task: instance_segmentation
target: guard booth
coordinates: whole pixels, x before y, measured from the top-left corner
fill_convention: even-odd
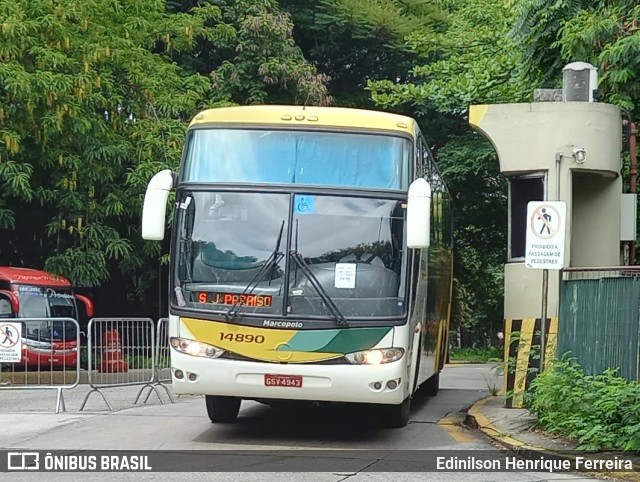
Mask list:
[[[622,127],[621,111],[617,106],[596,102],[597,70],[589,64],[578,62],[566,66],[564,70],[564,86],[562,91],[537,90],[534,103],[481,105],[470,106],[469,123],[491,141],[497,152],[501,171],[508,180],[508,256],[504,268],[505,362],[509,362],[505,374],[505,390],[508,406],[521,407],[525,388],[535,374],[530,368],[539,368],[539,334],[544,327],[546,349],[543,358],[547,360],[554,354],[557,341],[560,275],[559,269],[549,269],[545,326],[541,324],[543,308],[543,269],[525,265],[527,230],[543,231],[550,227],[558,229],[557,225],[545,226],[538,210],[534,220],[526,208],[531,201],[563,202],[566,207],[564,226],[564,247],[561,267],[580,267],[617,266],[621,264],[621,241],[627,240],[621,233],[621,228],[633,224],[632,234],[635,241],[635,212],[622,213],[623,184],[621,175]]]

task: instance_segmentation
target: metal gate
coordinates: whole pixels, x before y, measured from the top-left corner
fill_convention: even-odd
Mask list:
[[[18,356],[18,361],[2,363],[0,390],[57,390],[55,413],[66,410],[63,394],[63,390],[68,390],[77,386],[80,380],[80,354],[81,344],[79,323],[74,319],[70,318],[13,318],[0,320],[0,346],[8,348],[5,353]]]
[[[88,332],[88,377],[91,390],[86,394],[79,411],[83,410],[90,396],[94,393],[99,393],[110,411],[114,410],[105,393],[105,389],[137,385],[141,386],[134,403],[137,403],[141,395],[146,388],[155,392],[162,404],[164,403],[156,385],[156,348],[155,323],[149,318],[95,318],[89,321]]]

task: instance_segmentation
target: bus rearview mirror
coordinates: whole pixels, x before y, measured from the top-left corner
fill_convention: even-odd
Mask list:
[[[0,311],[0,313],[3,317],[7,315],[7,310],[9,310],[8,313],[9,317],[16,316],[20,309],[18,297],[11,291],[7,290],[0,290],[0,301],[2,301],[2,308]]]
[[[77,294],[75,294],[75,298],[80,301],[84,305],[86,314],[86,316],[90,318],[94,316],[94,308],[93,303],[90,298],[87,297],[83,295]]]
[[[423,178],[419,178],[412,182],[408,191],[407,214],[407,248],[425,248],[429,247],[430,241],[430,219],[431,197],[431,188],[429,183]]]
[[[142,216],[142,238],[148,240],[163,240],[165,231],[166,206],[169,192],[173,188],[174,180],[172,171],[167,169],[160,172],[153,176],[147,188],[144,200]]]

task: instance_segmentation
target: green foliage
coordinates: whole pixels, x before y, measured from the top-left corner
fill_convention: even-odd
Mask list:
[[[464,345],[490,345],[496,341],[495,335],[502,325],[503,265],[506,258],[507,209],[505,180],[500,173],[496,153],[489,141],[468,127],[466,115],[469,104],[522,101],[531,93],[531,80],[524,77],[521,67],[522,58],[508,34],[510,26],[514,20],[514,13],[501,2],[486,0],[442,0],[434,3],[448,14],[447,22],[430,31],[415,31],[408,38],[407,45],[417,57],[408,80],[391,78],[369,82],[368,87],[376,104],[381,107],[407,110],[417,117],[434,150],[439,168],[452,194],[455,217],[455,233],[456,245],[453,322],[465,335]]]
[[[130,369],[149,369],[153,368],[153,359],[149,356],[137,354],[125,354],[123,357],[124,361],[128,364]],[[166,356],[161,355],[155,364],[158,369],[164,369],[170,367],[170,358],[167,354]]]
[[[140,207],[147,183],[157,171],[178,166],[188,121],[202,108],[228,104],[277,101],[321,103],[330,101],[322,78],[304,58],[291,37],[291,18],[279,12],[275,1],[173,2],[171,12],[162,0],[71,0],[62,3],[49,0],[0,0],[0,229],[13,229],[12,235],[0,237],[0,264],[43,267],[70,278],[79,286],[98,286],[113,278],[143,301],[157,275],[158,259],[169,246],[140,240]]]
[[[549,87],[561,87],[563,60],[560,54],[561,49],[556,41],[563,24],[569,19],[573,17],[583,4],[592,3],[585,0],[559,0],[552,2],[544,0],[513,0],[513,7],[517,15],[510,35],[523,56],[523,67],[526,73],[530,75],[539,74],[545,82],[550,83]]]
[[[200,1],[169,2],[169,11],[197,14],[204,8],[217,13],[205,22],[209,34],[198,39],[192,51],[174,55],[174,59],[187,70],[209,76],[212,80],[216,102],[231,103],[288,103],[326,105],[332,102],[325,84],[326,76],[318,74],[315,66],[307,61],[293,39],[293,23],[289,14],[280,11],[277,0],[268,0]]]
[[[528,408],[537,415],[540,426],[550,433],[559,434],[578,441],[579,449],[588,450],[613,449],[628,451],[640,451],[640,385],[636,382],[629,382],[619,376],[613,368],[596,375],[586,375],[576,360],[565,355],[562,360],[555,362],[552,367],[539,374],[531,384],[527,397]]]
[[[128,365],[130,369],[150,369],[153,367],[152,358],[149,356],[134,354],[125,354],[123,357],[124,360]]]
[[[491,145],[477,133],[468,133],[452,138],[438,153],[438,164],[452,194],[455,217],[455,234],[456,244],[453,325],[467,335],[463,339],[464,345],[491,345],[497,341],[495,335],[502,327],[503,265],[506,255],[507,214],[506,209],[506,182],[499,172],[498,163]]]
[[[141,244],[137,229],[128,230],[128,225],[139,223],[140,185],[127,184],[127,177],[138,164],[151,163],[158,167],[177,163],[184,124],[174,119],[189,116],[209,89],[209,81],[200,75],[185,76],[163,53],[170,49],[189,49],[194,35],[202,33],[205,16],[165,15],[162,2],[147,0],[123,3],[118,1],[71,1],[60,4],[46,0],[26,1],[0,1],[3,34],[0,41],[0,115],[3,131],[0,141],[0,204],[3,208],[3,225],[15,225],[16,235],[2,240],[3,257],[17,252],[21,263],[45,268],[70,277],[80,285],[95,285],[108,278],[110,264],[123,266],[141,253]],[[154,53],[161,41],[167,49]],[[38,213],[34,216],[23,216],[25,212]]]
[[[363,2],[359,0],[280,0],[281,7],[292,15],[295,25],[294,34],[306,57],[317,66],[319,70],[329,77],[329,87],[338,104],[364,108],[373,106],[371,99],[365,90],[368,80],[379,80],[392,78],[400,82],[407,82],[412,67],[416,60],[416,54],[409,49],[405,41],[407,37],[420,32],[434,32],[447,20],[438,2],[433,0],[374,0]]]
[[[529,73],[534,70],[541,72],[546,80],[555,79],[556,87],[561,82],[563,65],[577,60],[591,63],[599,68],[599,84],[600,100],[634,111],[635,118],[640,114],[637,108],[640,83],[637,73],[640,67],[640,6],[636,1],[622,0],[607,2],[590,2],[586,0],[561,0],[551,3],[540,0],[515,0],[515,6],[521,20],[515,26],[513,35],[524,54]]]
[[[452,348],[450,351],[450,360],[459,361],[464,361],[478,363],[484,363],[502,360],[503,356],[503,347],[480,347],[478,348]]]
[[[408,37],[408,45],[418,56],[419,60],[413,67],[409,81],[397,81],[393,79],[369,82],[369,88],[377,105],[384,107],[410,105],[420,113],[432,111],[458,115],[465,112],[470,104],[520,101],[530,96],[532,79],[524,77],[521,66],[522,58],[511,39],[507,34],[514,19],[514,13],[505,7],[504,2],[495,2],[491,0],[443,0],[434,2],[449,12],[448,23],[438,30],[430,31],[416,31]]]

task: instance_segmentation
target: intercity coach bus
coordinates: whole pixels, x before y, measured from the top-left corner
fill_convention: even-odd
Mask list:
[[[56,318],[70,318],[78,320],[78,300],[89,318],[93,315],[93,302],[85,296],[73,293],[72,284],[68,279],[40,270],[18,267],[0,266],[0,324],[3,319],[26,319],[22,323],[22,351],[20,365],[54,369],[76,368],[78,361],[78,342],[76,325],[68,320],[56,320]]]
[[[190,124],[179,172],[164,170],[152,177],[143,202],[142,238],[161,241],[166,228],[166,208],[169,191],[176,190],[171,246],[169,328],[172,382],[175,393],[205,395],[207,412],[212,422],[236,422],[242,399],[269,403],[282,400],[378,404],[387,426],[402,427],[408,423],[412,395],[421,387],[426,394],[435,396],[447,352],[452,286],[452,221],[450,196],[414,119],[390,113],[341,108],[290,106],[243,106],[207,110],[197,114]]]

